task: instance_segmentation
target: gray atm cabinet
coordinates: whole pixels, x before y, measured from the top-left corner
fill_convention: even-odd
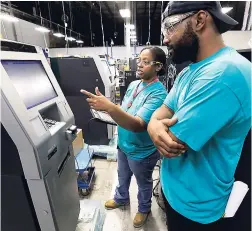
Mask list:
[[[38,231],[74,231],[76,227],[80,209],[74,160],[72,153],[72,141],[75,137],[76,128],[72,126],[75,122],[73,114],[41,49],[37,47],[6,40],[1,40],[1,119],[1,140],[6,144],[1,151],[2,167],[1,175],[2,183],[2,226],[1,231]],[[20,215],[23,219],[17,219]]]

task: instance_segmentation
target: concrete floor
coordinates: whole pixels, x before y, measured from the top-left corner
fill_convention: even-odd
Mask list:
[[[152,199],[152,210],[145,225],[141,228],[135,229],[132,222],[137,211],[138,204],[137,201],[137,191],[138,191],[135,177],[133,176],[131,181],[130,192],[131,204],[122,208],[106,211],[106,215],[105,220],[103,227],[103,231],[132,231],[136,230],[149,231],[167,231],[167,228],[165,224],[165,215],[161,209],[157,204],[155,198]],[[96,168],[96,179],[95,177],[93,188],[90,195],[85,197],[81,202],[85,201],[88,199],[99,201],[104,205],[105,201],[109,199],[113,198],[115,188],[117,184],[117,162],[110,162],[105,159],[94,159],[94,165]],[[158,170],[156,169],[153,174],[153,179],[156,179],[158,175]]]

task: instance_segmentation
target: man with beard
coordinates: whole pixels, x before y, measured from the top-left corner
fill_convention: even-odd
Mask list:
[[[181,72],[177,78],[163,105],[155,111],[148,126],[148,132],[156,147],[163,156],[161,171],[161,184],[166,207],[167,223],[169,231],[180,231],[185,230],[204,231],[234,230],[238,228],[233,226],[234,218],[223,218],[228,199],[234,182],[234,175],[240,156],[245,138],[251,126],[251,63],[240,55],[232,48],[225,46],[221,34],[227,31],[238,22],[221,12],[221,6],[219,2],[184,2],[178,1],[169,3],[163,15],[162,30],[164,37],[164,42],[168,47],[172,60],[176,63],[181,63],[189,60],[193,62]],[[171,143],[175,142],[185,145],[187,151],[183,154],[179,153]],[[169,127],[170,118],[177,118],[177,123]]]

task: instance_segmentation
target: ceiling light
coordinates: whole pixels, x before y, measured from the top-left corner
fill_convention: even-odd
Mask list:
[[[222,13],[226,14],[227,13],[233,9],[233,7],[223,7],[222,9]]]
[[[76,39],[72,37],[66,37],[66,40],[69,41],[75,41]]]
[[[19,21],[18,18],[15,17],[8,14],[0,14],[0,19],[5,20],[11,22],[15,22]]]
[[[130,38],[132,39],[136,39],[137,38],[136,35],[131,35]]]
[[[130,31],[131,36],[132,35],[136,35],[136,32],[134,31]]]
[[[81,40],[76,40],[76,43],[85,43]]]
[[[37,27],[34,29],[43,33],[47,33],[51,31],[50,30],[44,27]]]
[[[132,30],[136,29],[135,28],[135,25],[133,24],[126,24],[125,26]]]
[[[128,9],[123,9],[119,10],[120,13],[123,18],[129,18],[130,16],[130,10]]]
[[[65,37],[63,34],[58,32],[59,33],[53,33],[54,36],[59,37]]]

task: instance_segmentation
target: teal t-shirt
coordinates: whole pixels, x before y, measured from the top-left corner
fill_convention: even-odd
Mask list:
[[[124,111],[128,112],[131,116],[137,116],[144,120],[147,125],[154,111],[162,105],[167,95],[166,89],[160,81],[156,82],[144,88],[147,84],[140,81],[142,80],[138,80],[131,83],[128,88],[123,100],[121,107]],[[142,132],[134,132],[130,131],[118,126],[118,145],[121,150],[130,158],[136,160],[142,159],[152,154],[156,149],[146,130]],[[139,83],[138,91],[136,92],[141,92],[133,99],[133,95]],[[132,105],[128,110],[128,104],[132,101]]]
[[[191,148],[184,154],[175,158],[164,158],[161,169],[161,183],[166,199],[174,210],[191,220],[204,224],[213,222],[221,218],[224,213],[226,206],[234,181],[234,175],[240,156],[245,138],[251,126],[251,63],[230,47],[224,47],[211,56],[197,63],[192,64],[185,68],[177,78],[172,89],[165,100],[164,104],[175,112],[178,121],[174,126],[170,127],[170,131],[179,139],[184,142]]]

